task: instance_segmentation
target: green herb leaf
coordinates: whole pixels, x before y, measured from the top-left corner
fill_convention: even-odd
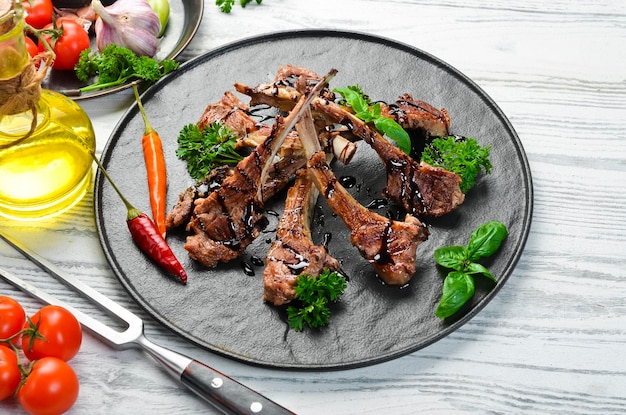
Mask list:
[[[459,310],[465,302],[473,296],[474,290],[474,284],[473,275],[483,275],[494,282],[498,282],[488,269],[475,261],[493,254],[498,250],[508,233],[505,225],[496,221],[491,221],[480,226],[471,233],[467,247],[459,246],[448,246],[439,248],[434,251],[434,256],[436,263],[444,267],[455,270],[449,273],[444,281],[442,297],[435,312],[438,317],[443,318],[451,316]]]
[[[461,191],[466,194],[475,184],[475,180],[479,173],[484,169],[485,173],[489,173],[492,167],[489,157],[490,147],[481,147],[475,139],[462,137],[449,136],[435,139],[425,147],[421,159],[428,164],[446,169],[455,173],[461,178]]]
[[[224,13],[230,13],[235,2],[235,0],[216,0],[215,3],[218,8]],[[250,2],[251,4],[253,0],[239,0],[239,3],[242,8],[245,8]],[[263,0],[254,0],[257,4],[261,4]]]
[[[490,279],[494,282],[496,282],[496,281],[495,277],[491,274],[487,268],[482,265],[478,263],[472,262],[470,262],[467,266],[465,271],[469,274],[480,274]]]
[[[406,131],[395,121],[393,119],[380,116],[380,117],[374,119],[374,124],[378,130],[384,133],[388,137],[395,142],[398,146],[405,154],[409,154],[411,150],[411,141],[410,137]]]
[[[508,233],[505,225],[496,221],[492,221],[484,224],[479,227],[472,232],[468,245],[469,258],[472,262],[482,258],[490,256],[498,250],[503,240],[507,237]]]
[[[370,106],[370,101],[368,96],[364,94],[360,87],[358,86],[349,86],[345,88],[334,88],[333,92],[341,94],[345,103],[353,109],[355,116],[366,123],[373,122],[377,130],[396,143],[405,154],[409,154],[411,150],[411,141],[407,132],[393,119],[382,116],[382,110],[379,102]]]
[[[235,151],[235,145],[237,136],[233,131],[221,122],[213,122],[201,130],[197,124],[190,124],[183,127],[178,137],[178,147],[176,154],[180,159],[187,162],[187,169],[189,173],[194,179],[201,180],[214,168],[224,164],[233,164],[243,159],[241,155]]]
[[[121,85],[134,80],[142,80],[153,84],[160,78],[178,68],[179,64],[173,60],[164,60],[160,62],[147,56],[139,56],[127,48],[111,44],[98,53],[87,49],[81,52],[79,60],[74,68],[77,78],[82,82],[87,82],[93,77],[98,77],[95,83],[80,88],[80,93]]]
[[[325,270],[316,277],[305,274],[299,275],[296,281],[295,290],[295,300],[287,309],[288,324],[296,331],[302,331],[305,325],[311,328],[319,328],[327,325],[330,317],[330,312],[329,303],[337,301],[344,291],[346,287],[346,282],[344,277],[333,271]]]
[[[473,295],[475,290],[473,278],[464,272],[453,271],[449,273],[444,281],[442,298],[435,312],[435,315],[440,318],[446,318],[456,313]]]
[[[465,247],[461,246],[450,246],[446,247],[442,247],[435,250],[434,255],[436,263],[446,268],[454,269],[458,271],[463,271],[465,263],[469,258],[469,252]]]
[[[341,94],[345,101],[345,103],[353,109],[355,113],[369,113],[369,102],[361,91],[359,87],[351,87],[349,86],[345,88],[335,88],[333,92]]]

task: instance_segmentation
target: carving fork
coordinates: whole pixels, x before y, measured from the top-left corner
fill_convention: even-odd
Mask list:
[[[225,414],[292,414],[294,413],[205,364],[174,351],[160,346],[147,339],[144,335],[144,322],[140,317],[100,293],[76,278],[58,268],[52,263],[0,231],[0,238],[48,273],[72,287],[111,315],[125,322],[129,326],[123,331],[117,331],[14,275],[0,268],[0,276],[18,288],[45,303],[61,306],[72,312],[82,325],[88,329],[98,338],[115,349],[122,350],[133,347],[142,349],[146,352],[165,368],[167,372],[196,394]]]

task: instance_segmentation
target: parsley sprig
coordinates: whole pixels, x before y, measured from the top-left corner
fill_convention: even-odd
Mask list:
[[[475,139],[456,136],[449,136],[435,139],[425,146],[421,159],[425,162],[434,166],[441,167],[449,171],[456,173],[462,180],[460,187],[463,193],[467,193],[475,184],[475,180],[479,173],[484,169],[485,173],[489,173],[492,167],[492,165],[489,159],[490,147],[481,147]]]
[[[187,163],[187,170],[192,177],[197,180],[201,180],[214,168],[224,164],[229,164],[236,163],[244,157],[235,151],[235,146],[237,135],[227,126],[220,122],[213,122],[201,129],[197,124],[189,124],[183,127],[177,139],[178,145],[176,155]]]
[[[476,262],[480,259],[493,255],[499,248],[503,240],[507,237],[508,233],[506,226],[498,221],[491,221],[480,226],[471,233],[467,247],[463,246],[449,246],[436,249],[434,255],[436,263],[445,268],[452,269],[447,275],[444,281],[442,297],[435,312],[436,317],[445,318],[453,315],[473,296],[475,289],[473,275],[483,275],[494,282],[496,282],[495,278],[486,267]]]
[[[139,56],[127,48],[111,44],[98,53],[87,49],[81,52],[79,60],[75,67],[75,73],[80,82],[88,82],[91,77],[98,77],[95,83],[80,88],[80,93],[122,85],[133,80],[142,80],[152,83],[179,67],[178,62],[170,59],[166,59],[160,62],[147,56]]]
[[[360,87],[358,86],[349,86],[345,88],[334,88],[333,92],[341,94],[344,100],[354,111],[356,117],[367,123],[372,122],[378,131],[385,135],[390,139],[394,141],[405,154],[409,154],[411,150],[411,139],[407,132],[393,119],[382,116],[382,111],[380,103],[371,104],[368,96],[364,94]]]
[[[319,328],[327,325],[330,317],[330,311],[329,304],[338,300],[343,293],[346,287],[346,281],[344,277],[335,271],[324,270],[320,275],[316,277],[305,274],[299,275],[296,281],[295,290],[295,301],[287,307],[288,322],[289,326],[296,331],[303,331],[305,324],[310,328]]]
[[[223,13],[230,13],[235,2],[235,0],[216,0],[215,3]],[[242,8],[245,8],[250,2],[254,1],[258,4],[262,4],[262,0],[239,0],[239,3]]]

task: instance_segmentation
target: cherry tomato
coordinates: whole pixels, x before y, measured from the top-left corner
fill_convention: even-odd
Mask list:
[[[26,48],[31,58],[37,55],[39,52],[37,44],[29,37],[25,35],[25,42]]]
[[[77,399],[79,391],[79,381],[74,371],[66,362],[54,357],[45,357],[33,363],[29,374],[24,382],[17,391],[17,398],[22,407],[32,415],[54,415],[61,414],[69,410]]]
[[[90,48],[90,41],[88,33],[85,30],[77,21],[70,19],[65,19],[61,18],[56,20],[56,27],[62,32],[60,37],[56,34],[53,35],[44,33],[43,36],[50,45],[53,45],[53,49],[56,55],[56,58],[52,66],[55,70],[73,70],[80,57],[80,53],[84,50]],[[54,24],[48,24],[42,29],[47,30],[54,30]],[[45,45],[40,41],[38,48],[40,52],[45,51]]]
[[[7,339],[19,332],[24,326],[26,319],[26,315],[22,306],[15,300],[6,296],[0,296],[0,339]],[[13,345],[19,346],[21,338],[17,337],[12,340]]]
[[[55,357],[65,361],[69,360],[76,355],[80,347],[82,340],[82,330],[79,322],[69,311],[62,307],[52,305],[48,305],[43,307],[31,317],[29,322],[24,325],[25,331],[22,337],[22,348],[25,356],[31,361],[47,357]]]
[[[37,29],[40,29],[52,22],[53,8],[52,0],[32,0],[32,7],[28,0],[22,1],[22,2],[22,3],[27,14],[25,18],[26,23]]]
[[[0,346],[0,401],[5,399],[14,394],[21,381],[21,373],[18,365],[18,361],[16,353],[13,350],[6,346]]]

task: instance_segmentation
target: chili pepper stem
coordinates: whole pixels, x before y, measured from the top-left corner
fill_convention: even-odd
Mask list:
[[[153,132],[155,131],[153,127],[152,127],[146,114],[139,96],[137,85],[137,82],[132,82],[132,85],[136,101],[144,122],[145,127],[145,131],[144,134],[148,134],[149,132]]]
[[[126,207],[128,212],[127,219],[131,220],[136,217],[140,216],[143,213],[133,206],[125,197],[108,174],[108,173],[99,160],[95,155],[93,151],[90,154],[90,155],[116,192],[119,196]]]

